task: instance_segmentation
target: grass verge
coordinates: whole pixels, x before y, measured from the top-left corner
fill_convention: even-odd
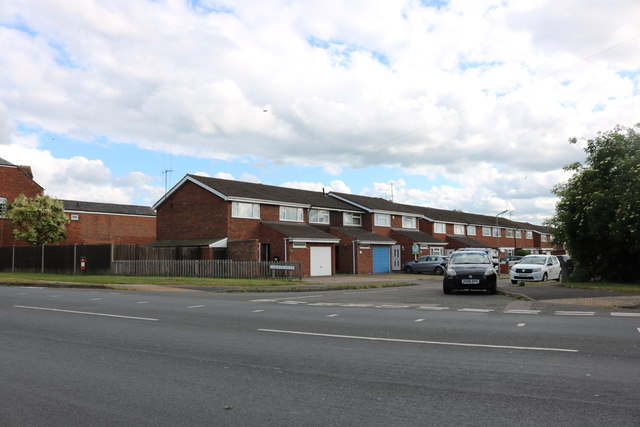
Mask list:
[[[602,282],[562,282],[558,285],[561,287],[572,288],[591,289],[606,290],[624,292],[640,292],[640,284],[626,284],[622,283]]]
[[[210,278],[172,277],[150,277],[128,276],[96,275],[73,275],[53,274],[31,273],[0,273],[0,283],[64,283],[93,284],[114,285],[121,284],[126,285],[145,284],[173,286],[217,286],[266,287],[289,286],[300,284],[302,282],[295,281],[268,279],[232,279]]]

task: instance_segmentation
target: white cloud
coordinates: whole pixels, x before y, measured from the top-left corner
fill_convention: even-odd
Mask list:
[[[110,170],[89,156],[64,159],[38,150],[35,136],[15,136],[14,127],[23,124],[89,141],[101,135],[116,143],[132,143],[149,150],[202,158],[315,167],[333,177],[340,177],[347,168],[367,173],[367,167],[386,165],[414,174],[443,178],[454,184],[412,189],[398,186],[393,199],[421,197],[448,207],[494,210],[523,203],[523,215],[548,215],[554,208],[546,201],[563,165],[584,158],[580,149],[565,142],[571,137],[591,137],[618,124],[630,125],[638,121],[637,112],[640,107],[640,67],[635,54],[640,48],[640,4],[635,0],[618,0],[614,6],[597,0],[535,1],[452,0],[439,9],[426,7],[420,1],[306,1],[152,2],[111,1],[107,4],[77,0],[54,2],[20,0],[0,6],[0,139],[31,147],[54,191],[86,194],[125,201],[149,183],[113,176]],[[373,181],[390,181],[385,177],[371,177],[368,192],[383,195],[383,188],[373,188]],[[264,177],[237,171],[241,179],[260,183]],[[64,187],[81,180],[86,184],[82,189]]]

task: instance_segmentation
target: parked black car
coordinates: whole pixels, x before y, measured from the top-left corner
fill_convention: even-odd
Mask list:
[[[494,295],[497,291],[497,274],[492,261],[485,251],[457,251],[450,255],[449,261],[443,281],[443,292],[449,295],[453,290],[462,289],[484,289],[489,293]]]
[[[444,273],[449,258],[447,257],[437,255],[421,256],[414,261],[406,263],[403,267],[403,270],[407,273],[420,273],[424,272],[437,274],[440,275]]]

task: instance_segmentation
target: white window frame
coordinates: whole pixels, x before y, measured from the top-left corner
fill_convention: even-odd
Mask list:
[[[73,221],[78,221],[79,219],[79,215],[77,214],[71,214],[70,216],[70,220]]]
[[[431,255],[443,255],[443,248],[438,246],[439,247],[432,247],[430,251],[431,253]]]
[[[476,226],[470,225],[468,226],[467,227],[467,235],[471,235],[475,236],[476,234]]]
[[[0,197],[0,218],[6,218],[7,209],[8,199],[4,197]]]
[[[292,242],[292,248],[295,249],[306,249],[307,247],[307,246],[306,242]]]
[[[362,224],[362,215],[359,213],[344,212],[343,215],[343,225],[346,226],[361,226]]]
[[[522,230],[516,230],[515,233],[515,237],[518,239],[522,238]]]
[[[279,216],[281,221],[300,222],[304,222],[304,217],[303,208],[297,207],[284,206],[280,206],[280,212]]]
[[[526,231],[526,239],[533,239],[533,236],[532,231]]]
[[[425,250],[429,249],[429,245],[425,243],[421,243],[419,246],[419,249],[424,250]]]
[[[316,209],[309,209],[309,223],[327,224],[331,223],[330,222],[330,213],[328,210]]]
[[[386,227],[390,227],[391,225],[391,215],[389,214],[375,213],[374,216],[374,225],[379,226]]]
[[[541,242],[545,242],[546,244],[547,240],[547,235],[545,234],[541,234]]]
[[[260,204],[255,203],[239,202],[232,202],[232,217],[237,218],[256,219],[260,219]],[[242,212],[240,211],[248,208],[252,209],[250,213]]]
[[[446,223],[440,222],[434,222],[433,231],[434,229],[434,234],[446,234]]]
[[[403,216],[402,219],[402,228],[407,228],[416,229],[417,227],[417,221],[416,217],[407,216]]]
[[[506,237],[509,238],[513,238],[514,236],[514,230],[512,229],[506,229]]]
[[[501,229],[498,227],[493,227],[493,237],[501,237]]]
[[[491,237],[492,233],[492,228],[490,227],[483,226],[482,229],[482,235],[486,237]]]
[[[465,235],[465,229],[464,225],[460,224],[454,224],[454,232],[453,230],[454,235]]]
[[[370,249],[370,244],[368,243],[360,243],[359,248],[362,249]]]

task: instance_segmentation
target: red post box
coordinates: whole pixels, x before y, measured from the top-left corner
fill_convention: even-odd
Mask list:
[[[87,267],[87,257],[80,257],[80,269],[81,271],[85,271]]]

